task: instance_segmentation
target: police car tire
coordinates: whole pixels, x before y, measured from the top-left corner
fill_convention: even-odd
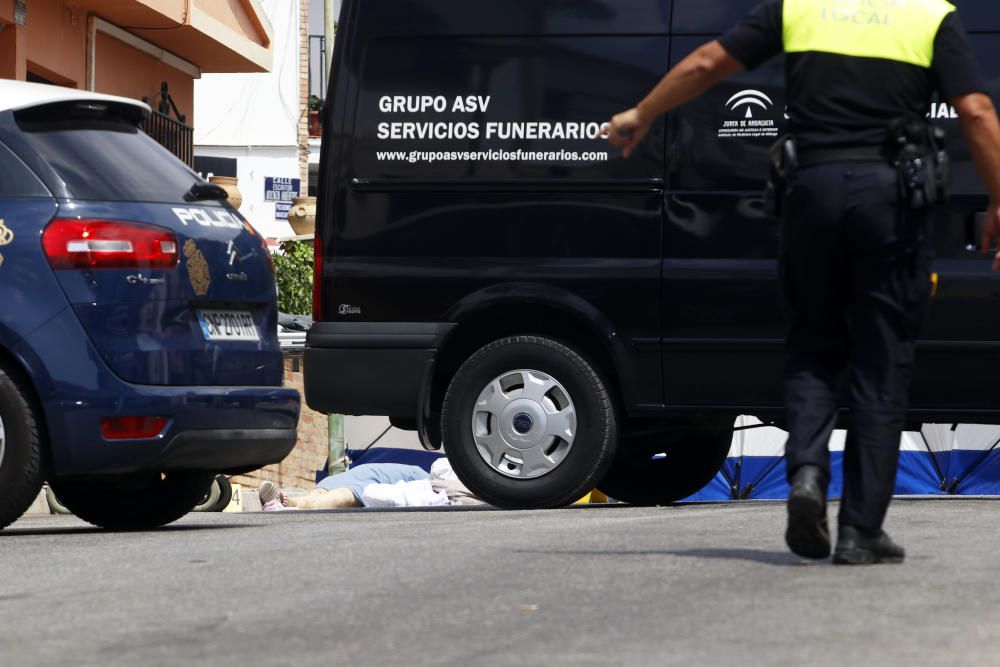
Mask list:
[[[40,492],[45,476],[43,460],[38,410],[34,407],[30,394],[20,380],[0,364],[0,419],[3,425],[4,437],[3,457],[0,461],[0,530],[19,518],[32,504]]]
[[[104,479],[55,479],[51,482],[53,489],[64,505],[78,517],[94,525],[111,530],[144,530],[156,528],[173,522],[190,512],[205,495],[213,477],[211,473],[191,471],[122,476]]]
[[[579,352],[562,342],[539,336],[515,336],[490,343],[469,357],[452,379],[442,406],[442,431],[445,451],[458,477],[476,497],[491,505],[507,509],[539,509],[563,507],[576,501],[592,490],[611,465],[617,440],[617,420],[613,399],[597,368]],[[479,453],[474,440],[471,425],[474,408],[480,394],[487,385],[502,374],[519,369],[534,369],[548,374],[563,386],[573,402],[577,418],[576,434],[570,451],[557,467],[540,477],[532,479],[516,479],[503,475],[488,464]]]
[[[722,469],[731,448],[733,419],[726,418],[707,422],[676,425],[639,434],[624,434],[615,461],[598,487],[603,493],[619,501],[635,505],[648,506],[664,505],[683,500],[705,487]],[[664,452],[666,457],[653,457]]]

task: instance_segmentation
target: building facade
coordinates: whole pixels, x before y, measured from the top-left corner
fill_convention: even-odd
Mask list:
[[[308,31],[310,6],[308,0],[262,0],[261,5],[273,28],[273,65],[270,72],[254,74],[207,74],[195,83],[195,168],[204,175],[236,176],[243,202],[239,210],[267,239],[285,238],[294,235],[286,220],[291,198],[308,195]]]
[[[181,117],[189,124],[194,112],[194,81],[209,72],[267,72],[272,66],[272,26],[257,0],[0,0],[0,77],[53,84],[148,100],[156,110],[163,101],[173,117]],[[168,94],[173,104],[166,103],[161,92]]]

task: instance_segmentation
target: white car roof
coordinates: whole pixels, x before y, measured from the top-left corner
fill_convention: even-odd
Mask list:
[[[146,104],[138,100],[52,85],[25,82],[16,80],[0,79],[0,112],[14,110],[18,110],[57,102],[80,101],[92,101],[111,102],[130,105],[144,109],[149,113],[150,107]]]

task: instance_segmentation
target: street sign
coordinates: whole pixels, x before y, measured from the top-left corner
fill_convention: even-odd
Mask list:
[[[301,179],[297,178],[275,177],[265,177],[265,185],[264,200],[270,202],[275,202],[275,220],[287,220],[293,197],[299,196],[301,183]]]

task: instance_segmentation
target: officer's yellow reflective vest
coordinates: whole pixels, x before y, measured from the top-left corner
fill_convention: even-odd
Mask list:
[[[944,18],[956,8],[945,0],[783,0],[784,45],[786,53],[821,52],[849,56],[887,59],[929,68],[933,61],[935,39]]]

